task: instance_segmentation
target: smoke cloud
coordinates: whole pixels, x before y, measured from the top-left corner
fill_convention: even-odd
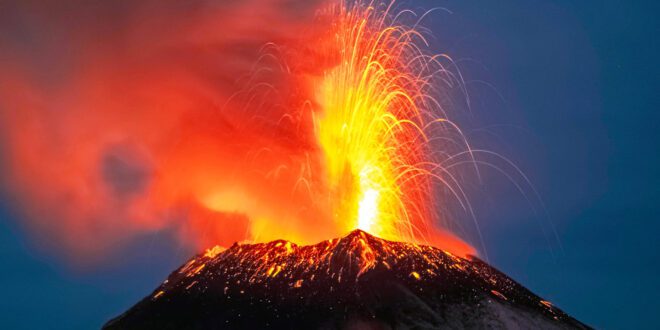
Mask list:
[[[313,243],[342,233],[331,220],[330,210],[312,195],[323,195],[321,156],[313,135],[314,105],[309,80],[331,63],[332,54],[317,54],[305,44],[326,32],[313,29],[321,1],[257,0],[235,1],[76,1],[11,1],[0,4],[0,133],[3,162],[2,189],[11,196],[28,229],[41,246],[63,252],[74,260],[98,260],[140,233],[173,228],[182,241],[195,248],[229,244],[246,239],[262,240],[284,238]],[[313,63],[306,61],[310,54],[318,60]]]
[[[268,1],[105,1],[91,2],[67,1],[16,1],[3,4],[0,16],[0,120],[4,161],[3,178],[5,191],[15,199],[28,227],[46,244],[63,247],[76,258],[101,256],[113,246],[141,232],[175,226],[184,240],[194,245],[225,244],[248,237],[249,229],[262,218],[279,218],[283,227],[294,226],[305,212],[322,222],[320,211],[300,209],[309,203],[301,189],[292,189],[312,164],[316,152],[309,127],[300,126],[301,118],[293,118],[305,91],[292,79],[291,70],[306,70],[301,62],[294,69],[282,62],[282,46],[298,42],[300,34],[308,30],[318,2]]]

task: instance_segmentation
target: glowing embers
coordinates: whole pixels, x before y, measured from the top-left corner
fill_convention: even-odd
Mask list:
[[[237,321],[237,309],[243,315],[273,317],[263,324],[241,327],[246,328],[318,328],[301,325],[299,316],[326,311],[340,319],[354,311],[367,309],[366,318],[389,314],[393,309],[404,308],[406,318],[409,310],[422,307],[426,318],[428,310],[454,315],[456,310],[463,311],[456,316],[460,318],[467,312],[476,311],[475,317],[483,318],[491,303],[520,306],[529,311],[536,311],[555,320],[567,319],[566,315],[504,275],[478,259],[463,259],[429,246],[383,240],[356,229],[344,238],[325,241],[312,245],[301,246],[281,240],[268,243],[235,245],[211,258],[201,254],[182,267],[183,272],[174,272],[146,301],[149,306],[158,306],[158,313],[153,314],[158,320],[184,308],[187,316],[190,311],[199,311],[204,318],[228,311],[212,323],[222,325]],[[293,317],[285,326],[275,326],[274,319]],[[375,313],[371,307],[385,305],[384,314]],[[409,300],[414,295],[415,299],[409,309],[399,304]],[[433,329],[448,324],[441,318]],[[179,328],[186,328],[191,320],[187,319]],[[146,307],[142,303],[137,308],[142,312]],[[322,316],[323,325],[328,320]]]
[[[496,296],[503,300],[508,300],[508,298],[498,291],[496,290],[491,290],[491,293]]]
[[[208,249],[207,249],[204,255],[205,257],[209,258],[213,258],[226,249],[217,245],[212,248]]]
[[[324,241],[317,244],[304,246],[281,240],[259,244],[236,244],[220,253],[218,249],[211,249],[191,260],[174,273],[149,297],[151,301],[169,300],[179,292],[200,295],[207,294],[230,302],[239,299],[246,299],[272,302],[286,300],[290,302],[311,301],[315,299],[325,300],[329,296],[338,295],[339,302],[360,293],[366,283],[384,281],[394,281],[415,292],[437,291],[447,294],[463,292],[472,299],[481,295],[487,298],[538,306],[556,320],[564,316],[548,302],[524,290],[516,283],[478,259],[465,259],[429,246],[384,240],[357,229],[342,238]]]
[[[278,275],[281,271],[282,270],[282,266],[280,265],[274,265],[269,268],[267,272],[267,276],[274,277]]]
[[[153,300],[160,298],[164,293],[164,291],[160,290],[162,291],[159,291],[155,294],[154,295],[152,299],[155,299]]]

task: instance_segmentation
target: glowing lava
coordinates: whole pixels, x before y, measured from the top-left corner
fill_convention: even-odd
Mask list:
[[[447,139],[447,130],[433,130],[439,124],[456,127],[447,119],[442,117],[430,88],[435,71],[443,73],[436,58],[423,54],[418,45],[426,41],[418,32],[391,19],[388,6],[385,10],[359,3],[351,6],[339,6],[333,14],[331,47],[340,54],[337,65],[326,71],[320,81],[318,102],[322,109],[318,123],[317,133],[325,158],[334,219],[347,231],[358,228],[383,238],[402,241],[423,242],[430,236],[429,228],[437,219],[439,211],[434,205],[433,186],[435,182],[445,184],[453,179],[439,164],[431,150],[430,140],[441,135]],[[469,150],[463,140],[457,143]],[[457,128],[452,133],[462,137]]]
[[[356,229],[347,236],[305,246],[281,240],[257,244],[236,244],[225,251],[200,254],[175,271],[151,294],[127,311],[105,325],[103,329],[186,328],[218,327],[233,329],[357,329],[468,328],[504,328],[513,325],[519,328],[590,329],[476,257],[465,259],[430,246],[383,240]]]
[[[364,193],[359,203],[358,220],[357,228],[366,231],[373,231],[372,229],[374,222],[377,218],[378,214],[378,200],[379,194],[378,190],[373,189],[369,187]]]

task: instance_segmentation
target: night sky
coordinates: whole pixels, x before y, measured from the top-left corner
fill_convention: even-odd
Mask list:
[[[479,249],[491,264],[576,318],[592,326],[606,329],[657,328],[660,323],[660,283],[660,253],[657,236],[660,226],[660,137],[658,43],[659,26],[656,17],[660,8],[651,1],[555,1],[515,0],[507,1],[415,1],[411,7],[426,10],[438,5],[445,9],[430,15],[423,25],[433,31],[432,48],[450,55],[462,71],[470,97],[470,114],[461,119],[470,140],[476,145],[495,151],[513,161],[529,179],[541,199],[528,188],[522,195],[504,176],[487,171],[471,198],[486,245]],[[167,230],[145,235],[122,249],[122,253],[94,266],[71,266],[54,252],[47,253],[35,247],[13,209],[12,193],[7,191],[0,207],[0,281],[3,285],[0,303],[0,327],[7,329],[94,329],[118,314],[149,293],[175,268],[194,253],[177,243]]]

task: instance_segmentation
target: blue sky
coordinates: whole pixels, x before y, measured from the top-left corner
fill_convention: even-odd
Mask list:
[[[660,229],[660,124],[658,88],[658,6],[648,1],[555,1],[515,0],[511,1],[415,1],[413,6],[426,9],[438,5],[451,11],[432,14],[425,24],[435,35],[432,48],[452,55],[465,75],[471,101],[471,115],[464,119],[470,137],[475,144],[494,150],[515,162],[538,190],[548,215],[533,210],[541,207],[538,201],[527,202],[505,178],[486,171],[484,181],[472,198],[490,262],[539,295],[545,297],[575,317],[599,329],[656,328],[660,321],[660,284],[660,256],[656,234]],[[94,329],[147,294],[191,253],[177,245],[167,232],[148,235],[99,268],[72,268],[53,255],[44,254],[33,247],[12,212],[9,195],[0,205],[0,282],[4,284],[0,308],[0,326],[10,329]]]
[[[491,87],[475,84],[472,92],[477,114],[505,128],[493,130],[497,139],[475,136],[516,162],[529,177],[540,194],[559,237],[561,248],[555,245],[549,231],[545,233],[518,193],[493,179],[487,186],[481,200],[475,202],[491,263],[581,320],[599,328],[655,328],[660,322],[658,308],[660,255],[655,234],[660,228],[658,205],[660,157],[658,153],[658,66],[655,59],[659,49],[656,36],[659,30],[654,13],[659,9],[641,1],[515,1],[482,3],[455,1],[442,4],[453,11],[450,19],[435,18],[433,31],[454,42],[446,51],[458,58],[469,58],[479,64],[461,66],[470,79],[485,80]],[[488,95],[493,88],[499,96]]]

